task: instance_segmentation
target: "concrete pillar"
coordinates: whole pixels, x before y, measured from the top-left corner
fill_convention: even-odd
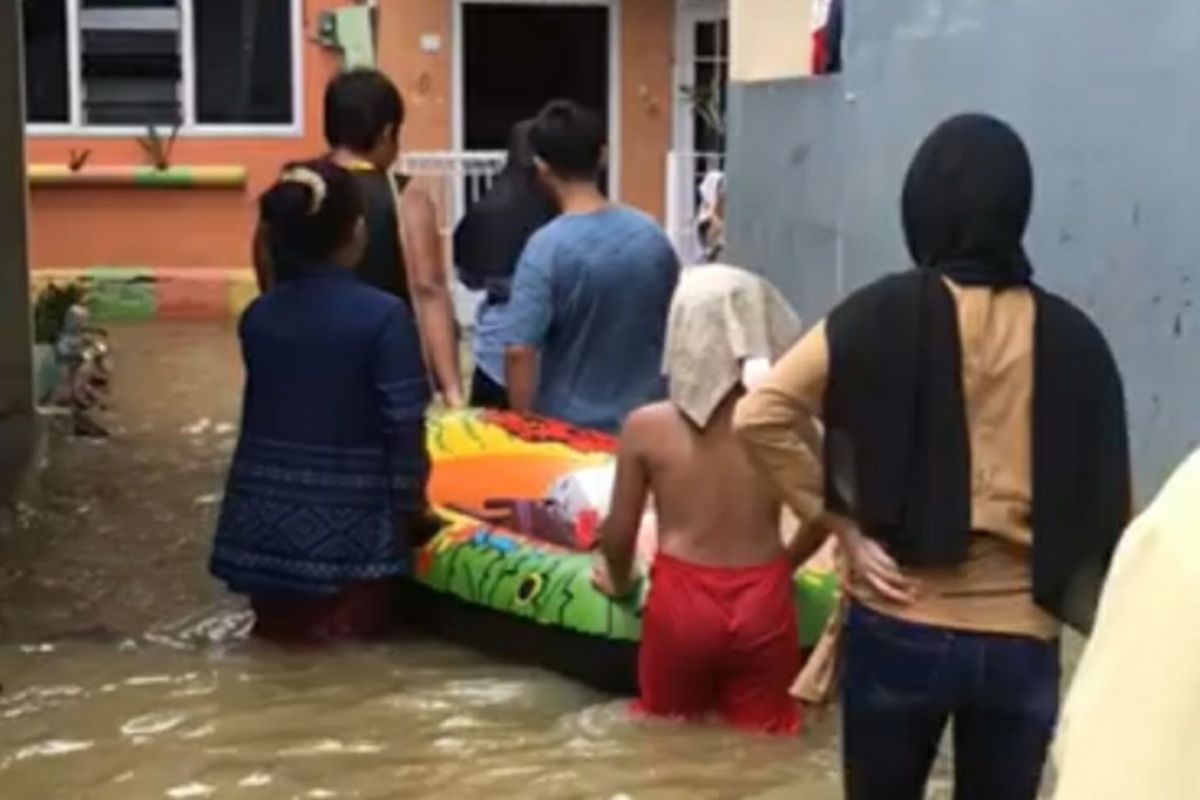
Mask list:
[[[24,109],[21,2],[0,2],[0,504],[12,502],[32,459],[37,434],[33,398],[32,334],[30,313],[26,210],[27,206],[27,187],[24,163]]]

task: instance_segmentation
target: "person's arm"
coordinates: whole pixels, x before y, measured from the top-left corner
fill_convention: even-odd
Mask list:
[[[824,508],[822,438],[816,419],[822,408],[828,369],[828,355],[824,324],[819,323],[775,365],[738,404],[735,413],[735,430],[752,461],[773,485],[800,522],[803,532]]]
[[[802,524],[800,534],[787,545],[790,557],[797,559],[812,555],[830,533],[837,533],[854,571],[882,597],[899,604],[912,602],[915,588],[880,543],[864,535],[853,521],[824,511],[823,438],[816,421],[822,409],[829,368],[828,344],[824,323],[819,323],[789,351],[738,405],[735,414],[735,428],[752,461],[772,483]]]
[[[620,437],[613,491],[609,512],[600,529],[593,571],[593,582],[599,590],[615,598],[624,597],[631,592],[636,582],[634,572],[637,540],[649,492],[649,476],[642,447],[644,421],[636,410],[626,421]]]
[[[384,443],[387,456],[392,506],[398,533],[412,546],[419,546],[421,536],[429,533],[422,528],[428,508],[426,490],[430,469],[425,433],[425,410],[429,400],[429,387],[419,342],[416,338],[406,309],[399,307],[389,316],[380,335],[373,366],[373,384],[384,429]]]
[[[269,232],[267,223],[260,221],[255,230],[252,249],[252,258],[258,286],[260,293],[269,290],[273,284],[274,267],[272,261],[271,252],[269,244]]]
[[[511,345],[505,348],[505,378],[510,410],[521,413],[532,412],[536,396],[538,367],[538,352],[536,348],[526,345]]]
[[[826,523],[824,515],[819,515],[800,525],[793,535],[785,542],[785,549],[788,560],[796,568],[800,568],[815,556],[833,531]]]
[[[518,263],[509,302],[505,308],[505,381],[510,409],[519,412],[533,411],[537,391],[539,351],[553,317],[553,297],[549,256],[544,241],[535,236],[527,246]]]
[[[406,279],[423,344],[434,378],[446,404],[453,407],[461,407],[463,403],[453,300],[444,263],[441,240],[434,206],[428,193],[411,186],[403,194],[399,209],[401,234],[407,272]]]

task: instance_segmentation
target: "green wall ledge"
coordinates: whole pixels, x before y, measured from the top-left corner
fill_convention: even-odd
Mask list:
[[[172,167],[162,170],[149,166],[86,166],[74,172],[64,164],[34,164],[28,167],[28,182],[33,188],[71,187],[177,189],[243,189],[247,182],[247,169],[242,166],[214,165]]]

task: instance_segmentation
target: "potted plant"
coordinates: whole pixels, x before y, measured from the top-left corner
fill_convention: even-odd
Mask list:
[[[136,140],[147,160],[154,169],[163,173],[172,167],[172,152],[182,124],[177,121],[165,138],[154,124],[146,124],[146,135]]]
[[[706,141],[699,148],[704,151],[717,152],[723,151],[726,128],[722,97],[722,83],[719,75],[714,74],[709,84],[684,85],[679,87],[680,93],[704,128],[703,137]]]

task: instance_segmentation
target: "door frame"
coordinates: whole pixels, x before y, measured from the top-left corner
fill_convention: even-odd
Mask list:
[[[614,201],[620,200],[621,155],[620,80],[621,0],[452,0],[452,145],[455,152],[462,152],[465,144],[465,89],[464,6],[469,5],[570,7],[575,6],[602,7],[608,9],[608,31],[609,43],[607,131],[608,153],[607,169],[609,197]]]
[[[674,115],[673,122],[672,150],[681,153],[692,153],[694,149],[694,121],[692,109],[679,87],[693,83],[696,57],[693,35],[695,24],[702,22],[729,20],[729,0],[677,0],[675,20],[675,53],[672,90]]]

